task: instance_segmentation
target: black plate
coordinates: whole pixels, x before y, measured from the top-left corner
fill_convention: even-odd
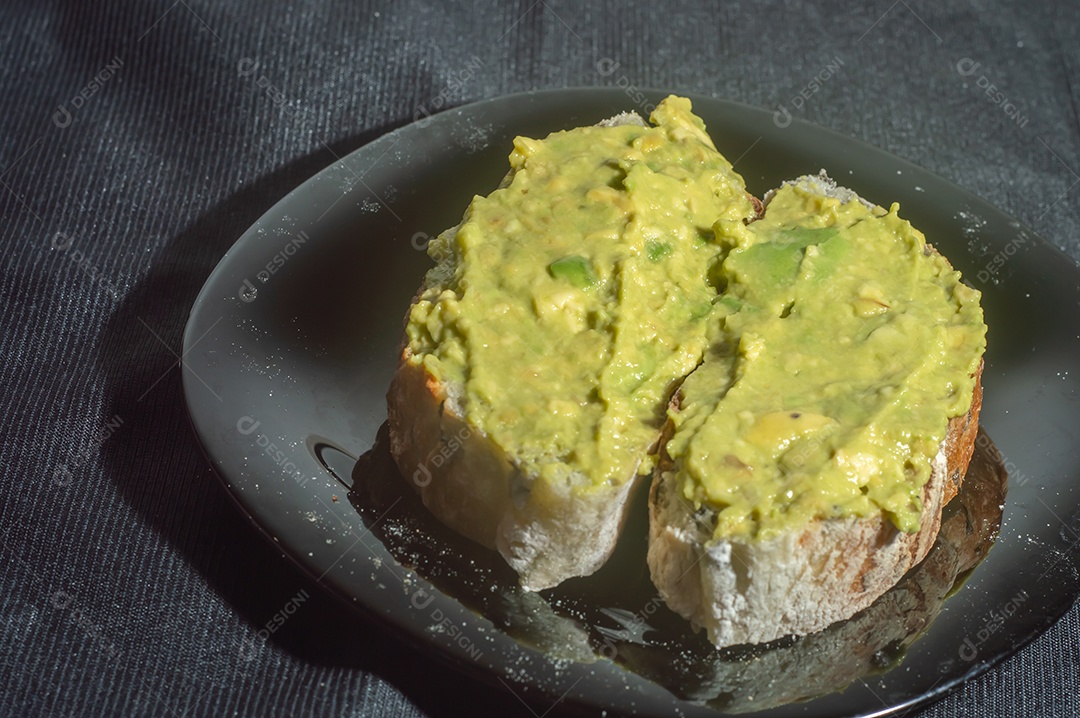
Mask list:
[[[526,645],[397,561],[387,546],[386,520],[407,505],[390,503],[385,516],[365,516],[345,499],[356,459],[372,449],[385,415],[385,393],[396,362],[404,311],[430,262],[422,250],[427,238],[456,222],[473,194],[489,192],[505,173],[511,138],[592,123],[627,109],[647,110],[618,89],[585,88],[536,92],[491,100],[448,111],[387,134],[324,170],[283,199],[242,236],[213,272],[193,307],[184,338],[183,388],[197,436],[229,492],[260,529],[330,589],[459,665],[536,703],[541,712],[561,697],[565,705],[648,715],[714,715],[716,709],[677,699],[659,684],[605,659],[581,664]],[[902,210],[982,293],[989,332],[982,423],[1000,449],[1011,481],[999,542],[894,671],[857,680],[843,692],[762,712],[762,716],[883,715],[931,700],[1016,651],[1065,614],[1080,592],[1080,271],[1072,261],[1009,216],[925,170],[850,138],[798,121],[781,128],[768,111],[705,97],[690,97],[718,145],[758,196],[786,179],[827,167],[834,178],[879,204],[899,200]],[[658,102],[662,93],[647,93],[646,102]],[[469,561],[457,552],[445,560]]]

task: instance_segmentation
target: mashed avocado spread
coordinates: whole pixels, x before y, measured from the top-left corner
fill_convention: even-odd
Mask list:
[[[706,505],[717,511],[714,537],[767,538],[816,518],[863,517],[883,511],[901,531],[919,530],[922,488],[930,476],[931,462],[946,434],[948,418],[966,413],[972,400],[975,373],[986,343],[978,292],[964,285],[943,257],[927,249],[923,235],[897,216],[898,207],[872,210],[856,200],[845,203],[790,184],[779,190],[768,205],[764,219],[717,236],[731,246],[719,270],[725,290],[720,304],[731,312],[711,327],[712,346],[704,364],[682,384],[680,408],[670,413],[677,429],[666,449],[678,465],[682,495],[695,506]]]
[[[437,263],[410,314],[407,330],[411,360],[455,388],[467,423],[514,457],[521,473],[579,493],[622,483],[653,468],[651,449],[668,414],[676,428],[665,449],[678,468],[679,485],[691,508],[706,506],[716,512],[715,537],[766,538],[816,518],[885,514],[903,531],[918,530],[921,493],[950,418],[968,411],[985,337],[978,296],[897,212],[831,199],[793,185],[776,192],[764,219],[747,224],[755,210],[731,164],[717,152],[687,100],[670,96],[651,115],[653,126],[586,127],[553,134],[542,140],[516,138],[508,176],[493,194],[473,199],[460,225],[440,235],[428,249]],[[680,386],[680,405],[665,414],[671,394]]]
[[[466,421],[516,458],[522,473],[584,491],[607,484],[620,484],[652,468],[647,453],[665,419],[666,404],[675,387],[700,362],[706,347],[706,326],[718,294],[707,278],[721,250],[710,227],[720,218],[739,223],[755,212],[740,177],[717,151],[686,99],[668,98],[652,113],[653,126],[586,127],[555,133],[542,140],[516,138],[510,158],[511,173],[489,197],[474,197],[460,225],[434,239],[428,251],[440,263],[427,278],[428,289],[412,307],[407,330],[411,352],[435,378],[464,386],[463,405]]]

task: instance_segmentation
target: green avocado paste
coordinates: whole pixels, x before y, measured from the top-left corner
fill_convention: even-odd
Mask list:
[[[716,538],[763,540],[818,519],[884,514],[903,532],[919,529],[922,490],[951,418],[967,412],[986,337],[978,295],[893,207],[888,211],[830,198],[796,184],[778,190],[759,221],[742,179],[716,150],[686,98],[668,97],[651,113],[651,126],[631,124],[577,128],[536,140],[518,137],[510,157],[510,172],[497,191],[473,199],[461,223],[433,240],[428,251],[437,262],[408,318],[409,358],[449,387],[467,422],[513,458],[521,474],[576,493],[621,484],[654,467],[659,430],[669,417],[675,430],[664,446],[689,509],[710,508]],[[678,389],[678,406],[667,406]]]
[[[944,257],[929,249],[923,235],[897,216],[898,207],[870,209],[855,198],[846,203],[791,184],[775,193],[763,219],[744,227],[727,225],[717,237],[730,247],[718,271],[725,289],[721,304],[730,312],[711,327],[712,344],[704,364],[682,384],[680,406],[669,413],[677,429],[665,448],[677,464],[681,493],[693,508],[707,506],[717,513],[714,538],[765,539],[815,520],[884,513],[902,532],[919,530],[922,492],[947,429],[948,418],[966,413],[972,401],[974,379],[986,342],[979,292],[964,285]]]
[[[651,113],[652,125],[591,126],[555,133],[542,140],[517,137],[510,158],[511,171],[498,190],[472,201],[460,225],[433,239],[428,252],[439,262],[410,313],[407,332],[413,362],[421,362],[436,379],[462,387],[461,403],[466,421],[516,458],[520,472],[578,491],[623,483],[651,469],[650,448],[656,441],[670,396],[683,378],[699,364],[707,347],[706,330],[718,294],[708,279],[722,249],[710,228],[720,219],[739,223],[755,214],[742,180],[715,148],[687,99],[670,97]]]

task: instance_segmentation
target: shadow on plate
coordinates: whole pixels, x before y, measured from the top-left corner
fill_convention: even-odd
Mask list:
[[[412,568],[444,593],[492,622],[507,634],[559,661],[592,662],[608,658],[666,688],[678,698],[733,713],[758,711],[839,691],[857,679],[891,670],[901,663],[907,648],[925,632],[951,594],[985,557],[998,535],[1008,477],[1000,454],[982,431],[960,493],[944,509],[939,537],[926,558],[869,608],[818,633],[799,638],[789,637],[758,646],[740,646],[717,650],[686,621],[668,609],[652,585],[645,560],[647,537],[646,491],[639,491],[622,537],[610,560],[592,576],[572,579],[551,590],[535,593],[522,590],[512,569],[497,554],[463,538],[435,520],[399,473],[390,454],[385,423],[373,448],[356,462],[349,498],[368,526],[400,564]]]

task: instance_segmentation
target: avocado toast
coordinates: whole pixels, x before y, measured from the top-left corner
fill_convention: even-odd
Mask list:
[[[757,209],[728,161],[718,153],[686,100],[673,98],[656,108],[653,127],[628,113],[596,126],[555,133],[542,141],[518,138],[510,158],[511,171],[492,195],[474,198],[462,222],[433,241],[428,251],[437,261],[410,309],[402,358],[388,395],[391,450],[402,472],[420,492],[426,506],[444,523],[481,544],[498,549],[529,589],[539,590],[597,570],[612,551],[632,492],[651,472],[654,448],[672,391],[702,360],[716,292],[708,277],[720,253],[711,229],[718,220],[742,225]]]
[[[763,642],[790,633],[805,634],[853,614],[897,581],[933,544],[942,505],[956,492],[976,434],[983,331],[977,297],[907,223],[820,178],[804,178],[776,193],[766,214],[710,140],[685,99],[669,98],[652,114],[653,128],[632,114],[536,140],[516,139],[510,174],[491,196],[475,198],[461,223],[434,240],[428,252],[437,260],[410,310],[401,362],[388,394],[391,450],[401,471],[441,522],[502,554],[528,589],[539,590],[597,570],[613,549],[633,489],[651,474],[649,567],[659,591],[672,609],[707,629],[713,643]],[[935,353],[922,363],[892,362],[904,347]],[[831,360],[829,341],[855,344]],[[888,262],[911,260],[911,271],[896,274]],[[940,278],[936,289],[922,286],[928,272]],[[841,255],[862,245],[856,262]],[[947,369],[928,371],[943,356]],[[836,363],[859,362],[838,373]]]
[[[961,283],[959,275],[896,210],[874,207],[821,175],[802,177],[769,195],[763,217],[729,238],[733,244],[720,267],[729,314],[718,322],[707,359],[683,384],[669,411],[671,422],[651,491],[649,564],[653,581],[670,608],[706,629],[714,645],[766,642],[788,635],[813,633],[866,607],[926,555],[937,535],[942,506],[956,494],[971,456],[981,401],[981,357],[985,340],[978,292]]]

